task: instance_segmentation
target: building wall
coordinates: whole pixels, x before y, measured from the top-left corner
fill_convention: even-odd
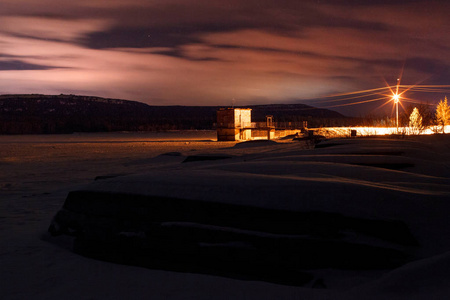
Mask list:
[[[217,137],[218,141],[227,141],[250,140],[251,138],[251,128],[244,129],[251,126],[251,109],[228,108],[226,109],[221,109],[217,111]]]
[[[301,129],[293,130],[280,130],[272,128],[272,129],[266,128],[268,129],[253,129],[251,133],[252,138],[255,139],[268,139],[281,138],[290,135],[301,134]]]
[[[217,140],[220,141],[234,141],[239,140],[240,132],[240,130],[239,129],[231,128],[217,128]]]
[[[235,128],[235,113],[234,109],[221,109],[217,111],[217,127],[220,128]]]
[[[268,128],[266,129],[253,129],[251,134],[252,138],[257,139],[274,139],[275,129],[272,129]]]
[[[251,140],[252,138],[252,129],[250,128],[246,129],[241,129],[240,131],[240,135],[239,140]]]
[[[251,122],[251,109],[234,109],[234,113],[235,117],[234,124],[238,127],[242,128],[250,126]]]
[[[284,137],[290,135],[301,134],[301,129],[297,129],[295,130],[276,130],[275,133],[275,138],[279,138]]]

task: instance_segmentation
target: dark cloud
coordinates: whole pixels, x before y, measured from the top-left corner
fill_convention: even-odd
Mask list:
[[[409,58],[406,62],[411,68],[420,72],[432,74],[439,74],[445,72],[445,70],[449,70],[450,69],[450,65],[446,64],[448,63],[443,60],[439,59],[426,58],[420,57],[412,57],[414,58]]]
[[[318,0],[318,2],[324,4],[326,3],[331,5],[335,5],[366,6],[391,5],[407,5],[412,3],[423,2],[425,1],[423,0],[398,0],[394,1],[390,0],[369,0],[371,1],[357,0]],[[445,0],[441,1],[445,3]]]
[[[39,65],[28,63],[18,60],[7,60],[5,61],[0,61],[0,71],[22,70],[47,70],[54,69],[54,67],[49,66]]]
[[[186,44],[199,42],[197,36],[203,33],[226,32],[249,29],[257,29],[284,35],[316,27],[330,27],[353,28],[388,31],[387,26],[380,22],[359,20],[333,15],[320,9],[320,5],[314,5],[309,2],[285,1],[281,4],[275,1],[252,1],[248,2],[230,1],[228,5],[222,1],[195,1],[189,2],[185,1],[176,3],[162,4],[155,7],[139,8],[132,7],[124,10],[108,10],[109,13],[102,12],[103,16],[109,18],[113,17],[115,21],[115,26],[105,31],[91,33],[85,40],[85,45],[96,49],[116,47],[175,47]]]

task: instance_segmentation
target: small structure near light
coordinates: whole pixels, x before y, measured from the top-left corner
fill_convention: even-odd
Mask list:
[[[217,137],[218,141],[243,141],[255,139],[266,139],[270,140],[276,138],[284,137],[290,135],[297,134],[306,130],[307,125],[307,121],[299,122],[274,122],[274,117],[271,115],[267,115],[264,122],[251,122],[251,113],[252,109],[248,108],[233,108],[220,108],[217,112]]]
[[[251,119],[251,108],[222,108],[217,111],[217,133],[218,141],[228,141],[251,140],[251,130],[252,126]]]

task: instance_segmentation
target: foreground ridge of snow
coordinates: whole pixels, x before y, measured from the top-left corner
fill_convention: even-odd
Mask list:
[[[3,299],[78,299],[82,298],[105,299],[141,298],[162,299],[436,299],[446,299],[449,295],[449,277],[450,225],[448,221],[450,180],[450,142],[448,137],[442,135],[401,140],[375,139],[329,140],[325,143],[338,145],[307,150],[298,143],[288,143],[236,148],[225,146],[209,150],[205,148],[195,151],[171,148],[161,152],[178,152],[181,156],[163,156],[152,158],[145,155],[110,161],[98,156],[92,166],[109,165],[101,171],[92,168],[86,173],[89,177],[70,178],[69,173],[77,170],[74,164],[47,163],[47,175],[40,178],[30,177],[21,184],[28,189],[23,192],[14,189],[16,181],[1,186],[4,197],[1,202],[4,218],[0,220],[0,233],[4,242],[0,254],[1,284],[0,291]],[[389,220],[400,220],[406,223],[420,245],[410,249],[415,260],[391,271],[349,271],[326,269],[312,270],[314,279],[303,287],[294,287],[258,281],[249,281],[209,275],[163,271],[116,264],[86,258],[72,253],[72,238],[61,237],[40,239],[54,214],[62,207],[63,201],[69,191],[105,192],[172,196],[228,203],[245,203],[252,206],[302,211],[318,211],[343,214],[350,217]],[[233,158],[223,160],[182,162],[185,157],[202,153],[227,154]],[[58,171],[58,187],[44,181],[53,167]],[[114,178],[103,177],[88,185],[83,184],[105,174],[120,174]],[[27,164],[30,173],[38,173],[40,164]],[[363,242],[375,245],[384,245],[378,239],[367,239]],[[2,167],[15,166],[12,159]],[[168,224],[164,226],[191,226],[188,224]],[[348,241],[355,237],[350,232],[346,232]],[[88,164],[79,162],[80,168],[88,168]],[[124,157],[133,152],[121,152]],[[199,143],[188,146],[199,148]]]

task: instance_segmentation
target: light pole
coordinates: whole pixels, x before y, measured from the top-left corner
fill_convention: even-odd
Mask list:
[[[397,133],[398,131],[398,108],[400,95],[396,93],[396,94],[393,95],[393,99],[396,106],[396,123]]]
[[[400,79],[399,77],[397,80],[396,91],[393,95],[393,99],[396,106],[396,122],[397,134],[398,132],[398,108],[400,96],[398,92],[399,91]]]

